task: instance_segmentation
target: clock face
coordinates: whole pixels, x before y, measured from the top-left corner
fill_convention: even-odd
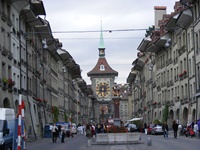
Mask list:
[[[98,97],[108,97],[110,93],[110,88],[108,83],[104,82],[101,82],[97,84],[96,89],[96,93]]]

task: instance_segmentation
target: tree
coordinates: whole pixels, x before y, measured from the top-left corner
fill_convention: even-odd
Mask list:
[[[54,123],[58,122],[59,110],[57,106],[52,106],[52,112],[54,116],[53,121]]]
[[[162,112],[162,122],[163,122],[167,121],[168,117],[169,107],[168,105],[165,105],[165,107]]]
[[[68,115],[67,117],[66,113],[64,113],[65,122],[68,122]]]

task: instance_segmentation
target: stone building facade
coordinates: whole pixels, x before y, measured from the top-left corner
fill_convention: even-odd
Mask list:
[[[0,107],[5,108],[14,108],[17,116],[18,112],[18,103],[20,93],[25,104],[25,125],[28,138],[39,138],[43,136],[44,125],[58,121],[80,123],[89,122],[93,114],[91,113],[92,107],[93,93],[81,76],[81,71],[80,67],[66,50],[62,48],[62,43],[52,35],[50,24],[45,18],[46,14],[43,2],[39,0],[23,0],[25,1],[17,0],[2,0],[0,3],[0,24],[1,28],[0,33],[0,52],[1,50],[0,59],[1,66],[0,69]]]
[[[146,30],[146,35],[138,47],[138,55],[137,59],[133,61],[133,67],[126,81],[131,85],[131,92],[133,110],[132,117],[143,117],[145,122],[150,123],[157,119],[162,121],[167,120],[170,126],[173,120],[179,119],[179,122],[185,125],[200,118],[199,103],[198,101],[199,97],[200,82],[199,61],[199,8],[199,0],[195,1],[187,0],[183,0],[175,3],[174,10],[171,14],[166,14],[166,7],[154,6],[155,14],[155,25]]]

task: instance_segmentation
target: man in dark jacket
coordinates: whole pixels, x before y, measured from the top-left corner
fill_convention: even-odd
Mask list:
[[[162,127],[163,132],[164,134],[164,138],[168,138],[168,125],[165,121]]]
[[[178,125],[174,119],[173,123],[172,128],[174,132],[174,138],[177,138]]]

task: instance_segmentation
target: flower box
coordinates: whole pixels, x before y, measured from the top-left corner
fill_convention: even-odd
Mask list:
[[[37,98],[37,101],[42,102],[42,99],[41,98]]]
[[[158,102],[153,102],[152,105],[156,105],[157,103]]]
[[[14,86],[15,85],[15,81],[13,81],[10,77],[7,81],[8,85],[10,86]]]

